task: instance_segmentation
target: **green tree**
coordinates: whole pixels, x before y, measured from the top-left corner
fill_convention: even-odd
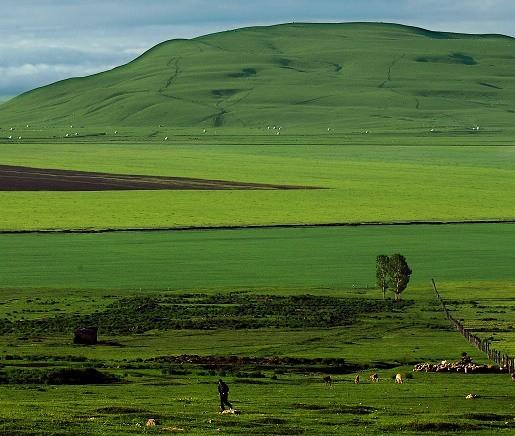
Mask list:
[[[377,285],[382,291],[384,300],[386,297],[386,291],[389,286],[388,280],[389,276],[389,257],[386,255],[378,255],[376,258],[376,281]]]
[[[395,254],[390,256],[388,265],[389,277],[391,283],[395,294],[395,300],[398,301],[401,299],[401,294],[406,288],[409,282],[412,271],[409,266],[404,256],[400,254]]]

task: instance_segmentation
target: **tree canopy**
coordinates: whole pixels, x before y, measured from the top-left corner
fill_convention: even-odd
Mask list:
[[[404,256],[400,254],[393,254],[389,259],[388,266],[389,276],[395,295],[395,300],[401,300],[401,294],[406,288],[409,282],[412,271],[409,266]]]

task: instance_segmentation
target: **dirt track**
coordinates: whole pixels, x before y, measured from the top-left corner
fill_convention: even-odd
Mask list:
[[[44,169],[18,166],[0,165],[0,191],[92,191],[115,190],[235,190],[306,189],[317,189],[309,187],[252,183],[175,177],[115,174],[52,169]]]

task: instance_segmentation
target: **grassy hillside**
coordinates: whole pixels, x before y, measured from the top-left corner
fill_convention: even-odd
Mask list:
[[[443,126],[509,125],[515,117],[514,40],[504,36],[448,34],[391,24],[352,23],[348,24],[290,24],[268,27],[247,28],[204,36],[190,40],[173,40],[162,43],[127,65],[94,76],[67,80],[26,93],[0,106],[0,126],[34,124],[49,126],[71,124],[82,125],[251,126],[319,126],[367,129],[385,125],[402,128],[413,125],[428,128]]]

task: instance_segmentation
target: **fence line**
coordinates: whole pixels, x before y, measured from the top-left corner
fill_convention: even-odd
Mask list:
[[[492,348],[488,340],[482,339],[472,333],[459,321],[455,319],[447,308],[445,303],[437,289],[434,279],[432,279],[433,288],[437,298],[441,305],[444,313],[451,324],[469,343],[487,355],[489,360],[493,361],[498,364],[502,368],[506,368],[509,374],[515,373],[515,358],[509,356],[499,351]]]

